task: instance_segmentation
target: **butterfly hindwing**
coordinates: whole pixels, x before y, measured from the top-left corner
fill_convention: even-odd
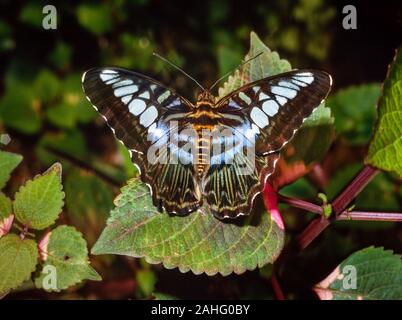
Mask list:
[[[191,103],[161,84],[143,75],[119,68],[98,68],[87,71],[83,76],[83,89],[88,99],[104,118],[116,136],[130,151],[133,161],[140,169],[142,179],[151,189],[154,204],[161,209],[166,209],[169,213],[184,214],[197,209],[200,205],[201,201],[194,175],[194,170],[191,162],[184,164],[179,161],[175,164],[169,164],[166,157],[161,160],[165,153],[177,152],[177,148],[168,142],[167,138],[172,130],[182,130],[186,125],[186,116],[191,110]],[[156,154],[149,158],[149,150],[160,149]],[[181,185],[182,181],[187,182],[185,190]]]

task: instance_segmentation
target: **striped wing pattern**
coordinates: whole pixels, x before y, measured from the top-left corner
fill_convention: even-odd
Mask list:
[[[96,68],[88,71],[82,76],[83,89],[88,99],[103,117],[116,136],[128,149],[134,162],[141,173],[141,178],[149,187],[152,194],[154,206],[174,214],[186,214],[197,209],[201,203],[199,188],[191,161],[186,164],[182,161],[177,161],[177,164],[165,164],[169,159],[160,160],[168,154],[176,153],[179,158],[187,156],[167,141],[167,137],[171,131],[179,131],[186,127],[186,116],[191,110],[191,103],[156,81],[139,74],[119,68]],[[155,154],[153,162],[148,161],[148,152],[154,149],[159,149],[164,146],[160,152]]]
[[[104,118],[118,139],[129,149],[133,161],[141,171],[141,178],[150,188],[155,206],[172,214],[185,215],[200,208],[205,201],[210,212],[217,218],[233,218],[250,213],[254,200],[267,178],[274,170],[281,148],[292,138],[303,122],[308,117],[327,95],[331,86],[331,78],[326,72],[311,70],[297,70],[257,81],[244,86],[218,101],[211,109],[217,126],[232,130],[234,145],[228,149],[224,137],[213,137],[210,148],[221,147],[221,153],[211,155],[210,162],[202,176],[196,174],[194,153],[184,148],[185,143],[198,144],[190,136],[180,132],[184,129],[198,127],[197,119],[193,117],[196,107],[170,89],[152,79],[140,74],[117,68],[98,68],[87,71],[83,76],[83,87],[88,99]],[[153,157],[154,161],[149,161],[148,154],[157,149]],[[175,144],[167,137],[172,135],[178,139]]]
[[[330,89],[332,82],[330,75],[322,71],[306,70],[297,70],[254,82],[240,88],[217,102],[216,110],[221,116],[220,125],[229,127],[237,133],[238,138],[242,143],[241,152],[235,152],[233,162],[229,164],[223,160],[224,156],[220,157],[221,161],[212,161],[204,183],[204,194],[212,211],[218,218],[227,217],[235,217],[249,213],[252,207],[253,201],[268,177],[273,173],[277,161],[279,157],[278,152],[292,138],[303,122],[319,105],[327,95]],[[249,175],[240,174],[240,162],[243,166],[247,161],[244,155],[251,151],[246,149],[249,145],[254,146],[254,168]]]

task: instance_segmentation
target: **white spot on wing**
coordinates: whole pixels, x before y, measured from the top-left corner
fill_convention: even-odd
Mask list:
[[[299,86],[295,85],[295,84],[288,81],[281,81],[277,84],[280,86],[281,86],[293,89],[298,91],[299,90],[300,90]]]
[[[282,87],[278,86],[272,86],[271,89],[272,93],[283,96],[289,99],[290,99],[294,98],[297,94],[297,91],[296,91],[292,89]]]
[[[105,69],[101,72],[103,73],[108,74],[117,74],[117,71],[109,69]]]
[[[260,108],[256,107],[254,107],[251,111],[250,115],[255,124],[259,127],[262,128],[266,127],[269,123],[269,120],[267,116]]]
[[[150,95],[149,91],[146,91],[142,93],[138,96],[139,98],[150,99]]]
[[[148,127],[152,122],[154,122],[157,117],[158,113],[156,108],[155,106],[151,106],[144,111],[140,117],[140,124],[144,126],[144,127]]]
[[[259,99],[260,101],[263,100],[271,98],[263,92],[262,91],[259,95]]]
[[[299,76],[299,73],[298,75],[293,77],[294,79],[304,82],[308,84],[310,84],[314,81],[314,77],[312,75],[308,76]]]
[[[251,102],[251,98],[247,96],[244,92],[240,92],[239,94],[239,98],[245,102],[245,103],[250,104]]]
[[[277,113],[279,109],[279,105],[274,101],[272,100],[267,100],[269,101],[265,101],[262,106],[263,111],[268,115],[272,117],[273,116]]]
[[[129,105],[129,109],[130,113],[136,116],[143,112],[144,111],[146,107],[146,103],[142,100],[140,99],[134,99]]]
[[[116,75],[114,74],[110,74],[102,72],[100,75],[100,78],[103,79],[101,80],[105,82],[112,79],[116,78]]]
[[[161,103],[167,99],[170,95],[170,91],[166,91],[162,94],[158,96],[160,97],[157,98],[158,103]]]
[[[252,88],[255,93],[257,93],[260,89],[260,87],[258,86],[256,86]]]
[[[122,86],[130,85],[133,84],[133,81],[128,79],[127,79],[114,83],[112,87],[115,88]]]
[[[306,87],[307,85],[307,83],[297,80],[294,76],[292,79],[292,81],[293,83],[298,85],[302,87]]]
[[[132,85],[130,86],[120,87],[114,90],[114,93],[116,97],[121,97],[127,95],[132,94],[138,91],[138,86],[134,85]]]
[[[124,104],[128,104],[132,98],[132,95],[128,95],[128,96],[121,97],[123,98],[121,99]]]
[[[275,95],[276,99],[281,106],[282,104],[282,106],[287,103],[287,99],[281,96],[276,95],[276,97]]]

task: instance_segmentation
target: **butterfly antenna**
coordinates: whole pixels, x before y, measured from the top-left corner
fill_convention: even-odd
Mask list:
[[[221,81],[227,77],[231,74],[236,70],[240,68],[254,59],[260,56],[263,52],[260,52],[260,53],[253,57],[243,62],[235,68],[234,68],[230,71],[221,77],[216,81],[214,83],[209,89],[210,92],[220,81]]]
[[[162,56],[155,52],[153,52],[153,55],[159,58],[163,61],[167,63],[171,66],[173,67],[182,73],[190,79],[194,81],[203,91],[207,91],[198,81],[183,70],[179,67],[168,60]]]

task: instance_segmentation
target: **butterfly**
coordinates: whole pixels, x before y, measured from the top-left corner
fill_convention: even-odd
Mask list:
[[[83,89],[88,100],[103,117],[115,135],[128,148],[132,161],[139,168],[141,180],[147,184],[151,192],[153,203],[159,210],[178,215],[184,215],[205,207],[218,219],[231,218],[251,214],[254,200],[269,176],[273,173],[280,151],[293,137],[304,121],[327,96],[332,84],[331,76],[324,71],[312,70],[295,70],[263,79],[247,84],[218,100],[207,90],[203,89],[196,102],[191,102],[178,94],[172,89],[145,75],[120,68],[107,67],[91,69],[84,73],[82,79]],[[233,134],[222,134],[225,130]]]

